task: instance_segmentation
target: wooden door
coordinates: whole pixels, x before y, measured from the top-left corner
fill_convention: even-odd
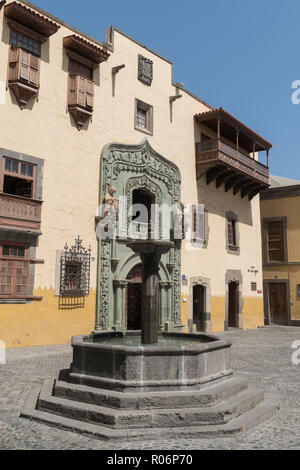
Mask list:
[[[268,283],[269,297],[270,318],[270,322],[274,324],[284,325],[288,325],[288,315],[287,292],[287,286],[285,282],[279,283],[273,283]]]
[[[197,331],[204,331],[204,320],[205,292],[205,288],[201,285],[195,285],[193,288],[193,324],[195,324],[197,329]]]
[[[141,330],[142,306],[142,283],[129,283],[127,289],[127,329],[132,331]]]
[[[135,331],[137,330],[141,330],[142,308],[142,264],[138,264],[128,273],[127,280],[129,281],[128,285],[126,289],[126,317],[125,322],[127,330]]]
[[[237,328],[238,326],[238,285],[240,285],[236,282],[230,282],[228,286],[229,291],[228,300],[228,327],[231,328]]]

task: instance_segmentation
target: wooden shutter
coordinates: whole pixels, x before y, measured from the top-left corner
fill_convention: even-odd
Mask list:
[[[29,82],[29,78],[30,62],[30,53],[22,49],[20,49],[20,79],[22,79],[28,82]]]
[[[80,76],[78,76],[78,105],[85,107],[86,105],[86,79]]]
[[[3,296],[8,295],[6,296],[11,296],[13,293],[13,289],[14,267],[14,261],[6,260],[1,260],[0,263],[1,267],[0,280],[0,295]]]
[[[192,218],[193,222],[194,241],[198,243],[204,243],[205,241],[205,233],[204,227],[205,223],[203,206],[201,205],[200,205],[193,206]]]
[[[90,80],[86,79],[79,75],[69,75],[68,105],[73,106],[77,105],[85,108],[86,107],[93,109],[94,99],[94,83]]]
[[[29,268],[29,262],[27,261],[20,260],[16,261],[15,262],[15,292],[14,292],[16,296],[27,296],[28,294],[28,290]]]
[[[227,220],[228,232],[228,244],[229,246],[233,246],[234,244],[234,240],[233,225],[233,221],[231,220]]]
[[[93,109],[94,101],[94,83],[90,80],[86,80],[86,105],[92,109]]]
[[[15,47],[11,47],[9,59],[9,80],[13,81],[18,79],[19,77],[19,62],[20,48]]]
[[[268,247],[268,259],[270,262],[275,261],[284,261],[284,250],[283,227],[283,221],[273,221],[268,223],[268,230],[267,228],[268,233],[267,237]]]
[[[32,54],[30,54],[30,61],[29,80],[30,84],[31,84],[37,87],[39,86],[39,65],[40,59],[36,56]]]
[[[71,105],[76,105],[77,103],[77,81],[78,75],[69,75],[69,83],[68,100],[68,104]]]

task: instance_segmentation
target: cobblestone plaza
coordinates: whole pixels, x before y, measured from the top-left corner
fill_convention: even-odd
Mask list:
[[[0,449],[71,450],[81,449],[108,450],[134,449],[138,450],[147,449],[174,450],[183,449],[187,450],[216,449],[300,449],[300,409],[299,378],[300,366],[292,364],[292,343],[300,339],[300,330],[296,327],[267,327],[249,331],[229,331],[218,335],[223,339],[232,341],[232,365],[236,374],[245,378],[264,392],[266,397],[278,399],[280,403],[280,410],[276,417],[242,435],[231,438],[186,439],[151,441],[119,442],[107,443],[77,434],[48,427],[44,425],[19,418],[20,411],[28,394],[33,387],[41,385],[46,377],[56,377],[58,370],[69,367],[72,355],[71,347],[69,345],[12,349],[7,350],[7,365],[0,365]]]

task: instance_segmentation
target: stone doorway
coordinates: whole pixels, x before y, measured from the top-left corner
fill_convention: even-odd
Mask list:
[[[126,329],[130,331],[135,331],[141,329],[141,319],[142,297],[142,264],[138,264],[132,268],[127,277],[128,283],[126,290]]]
[[[239,326],[238,314],[239,312],[239,283],[234,281],[230,282],[229,281],[228,290],[228,327],[231,328],[238,328]]]
[[[273,283],[271,281],[268,286],[269,294],[270,318],[270,324],[287,325],[288,323],[288,319],[287,286],[285,282],[280,283],[280,282]]]
[[[205,331],[205,317],[204,319],[205,313],[205,298],[206,294],[205,291],[205,287],[202,285],[194,285],[193,288],[193,325],[196,325],[196,330],[197,332],[201,332]]]

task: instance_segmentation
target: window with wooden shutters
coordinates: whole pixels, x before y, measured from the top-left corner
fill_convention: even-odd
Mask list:
[[[9,55],[8,80],[8,85],[13,91],[18,101],[21,108],[27,105],[28,101],[33,97],[37,95],[39,86],[40,64],[40,43],[36,40],[22,33],[11,30],[11,43]]]
[[[192,208],[193,238],[193,242],[195,243],[204,245],[205,243],[205,212],[204,207],[201,203],[197,205],[193,205]]]
[[[9,82],[13,82],[19,80],[30,86],[38,88],[39,84],[39,58],[32,54],[26,51],[19,47],[12,47],[10,52],[9,73]]]
[[[29,278],[29,260],[27,260],[27,246],[8,243],[3,242],[0,246],[0,298],[25,298],[28,296]]]
[[[68,106],[79,106],[85,108],[89,110],[93,110],[94,92],[94,85],[92,81],[78,75],[69,75],[69,93]]]
[[[236,221],[234,220],[227,220],[228,228],[228,245],[231,246],[236,246]]]
[[[85,64],[76,61],[70,58],[69,61],[69,72],[68,95],[68,108],[74,119],[78,128],[81,129],[87,121],[91,118],[94,105],[94,92],[93,69]]]
[[[237,215],[230,211],[229,211],[227,212],[226,213],[226,246],[228,253],[235,254],[239,254],[240,251],[239,244],[238,219]]]
[[[280,262],[285,260],[284,245],[284,232],[283,221],[271,221],[267,223],[267,242],[268,262]]]

